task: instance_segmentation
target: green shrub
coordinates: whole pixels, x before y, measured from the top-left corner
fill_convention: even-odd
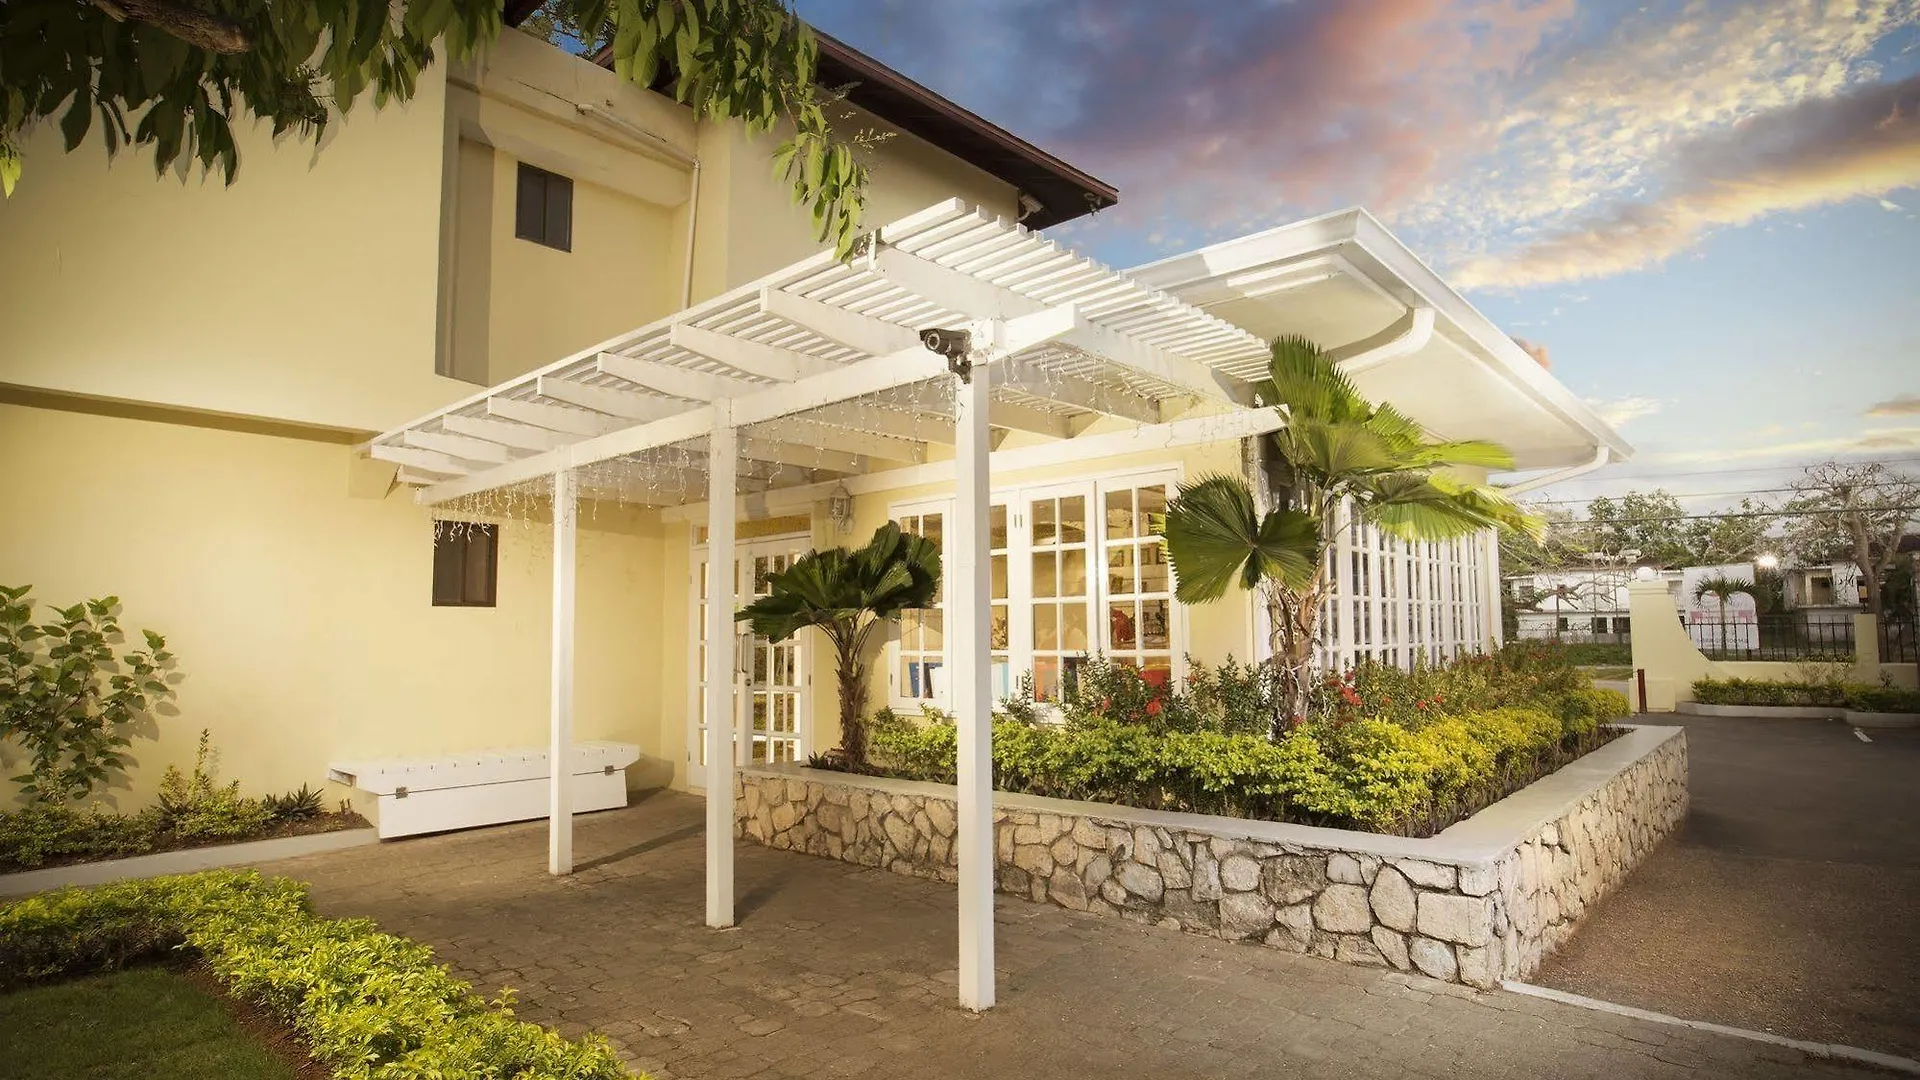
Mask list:
[[[143,630],[145,649],[131,650],[116,658],[112,649],[122,632],[116,618],[120,600],[110,596],[55,610],[56,620],[34,624],[29,586],[0,587],[0,739],[16,740],[28,759],[28,772],[12,778],[35,801],[64,806],[89,795],[123,769],[136,726],[172,693],[163,672],[173,661],[160,634]]]
[[[33,869],[50,861],[70,859],[102,859],[138,854],[152,850],[163,825],[156,810],[134,815],[122,815],[97,806],[84,810],[35,802],[15,812],[0,813],[0,871]]]
[[[512,1017],[510,992],[490,1004],[446,970],[425,946],[380,932],[367,920],[328,920],[312,914],[303,885],[283,879],[264,879],[254,872],[215,872],[44,894],[0,907],[0,980],[11,985],[114,967],[182,947],[198,953],[234,995],[275,1015],[300,1035],[314,1058],[345,1080],[394,1080],[433,1077],[605,1080],[628,1076],[610,1046],[595,1036],[576,1041]]]
[[[1394,832],[1430,831],[1488,804],[1597,743],[1596,720],[1571,723],[1546,709],[1512,707],[1457,715],[1437,715],[1416,730],[1373,717],[1318,723],[1294,729],[1279,739],[1211,731],[1165,731],[1092,717],[1070,724],[1031,724],[1007,717],[994,724],[994,785],[999,790],[1086,801]],[[915,724],[890,716],[872,726],[872,763],[889,776],[946,783],[955,782],[956,730],[949,722]],[[1596,717],[1612,702],[1590,699]]]
[[[1742,679],[1736,678],[1727,680],[1701,679],[1692,684],[1695,700],[1703,704],[1781,707],[1844,707],[1847,699],[1847,689],[1843,684],[1823,683],[1808,683]]]
[[[261,801],[239,795],[237,780],[223,786],[216,783],[209,731],[203,729],[199,739],[195,764],[190,776],[182,773],[177,766],[169,766],[162,777],[157,800],[165,827],[174,835],[185,840],[229,839],[256,833],[273,820],[273,815]]]
[[[1846,688],[1845,697],[1847,709],[1863,712],[1902,713],[1912,714],[1920,713],[1920,691],[1889,687],[1878,687],[1862,685],[1851,685]]]
[[[309,820],[319,816],[324,810],[322,793],[303,783],[299,790],[277,795],[267,795],[260,801],[268,818],[274,822]]]

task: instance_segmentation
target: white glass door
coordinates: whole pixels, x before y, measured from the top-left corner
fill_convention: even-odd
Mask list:
[[[737,763],[802,761],[806,759],[808,631],[778,644],[747,634],[743,623],[736,638],[736,677],[735,714],[721,721],[735,725],[734,745]],[[706,707],[707,549],[695,548],[694,559],[691,638],[697,643],[691,677],[689,719],[689,775],[691,783],[702,784],[705,775],[707,714]],[[743,607],[754,599],[768,594],[770,577],[782,571],[809,548],[808,538],[801,536],[737,543],[733,585],[738,605]]]
[[[1016,635],[1032,642],[1031,663],[1036,697],[1043,700],[1059,697],[1062,687],[1072,685],[1085,658],[1100,648],[1091,633],[1094,582],[1091,573],[1093,536],[1088,517],[1093,504],[1093,485],[1084,483],[1022,490],[1019,501],[1024,526],[1026,554],[1017,569],[1023,572],[1025,589],[1016,588],[1013,595],[1025,598],[1015,613],[1025,626],[1015,626]]]

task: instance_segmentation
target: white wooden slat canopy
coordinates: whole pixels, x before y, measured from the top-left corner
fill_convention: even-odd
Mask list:
[[[512,488],[556,499],[551,740],[556,761],[571,743],[575,499],[607,499],[664,507],[705,502],[712,566],[731,566],[736,498],[939,463],[949,465],[956,483],[956,544],[952,563],[954,704],[959,732],[960,998],[978,1010],[993,1003],[991,759],[988,666],[986,522],[993,429],[1033,433],[1067,447],[1096,419],[1112,418],[1158,447],[1252,434],[1278,426],[1270,410],[1254,414],[1251,381],[1263,371],[1268,348],[1260,338],[1211,314],[957,201],[948,201],[877,230],[845,264],[824,253],[376,436],[367,453],[394,464],[423,504],[450,504]],[[727,724],[707,724],[707,919],[715,927],[733,923],[732,847],[734,767],[741,752]],[[734,595],[730,574],[708,582],[707,715],[731,716]],[[554,785],[549,869],[571,872],[571,822],[563,785]],[[1117,438],[1111,423],[1085,441],[1090,453]]]

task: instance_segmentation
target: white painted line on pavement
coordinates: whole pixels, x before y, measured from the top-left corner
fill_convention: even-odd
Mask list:
[[[1852,732],[1859,740],[1865,743],[1871,743],[1873,740],[1863,731],[1859,728],[1855,727]]]
[[[1634,1019],[1687,1028],[1791,1048],[1819,1058],[1858,1062],[1912,1075],[1920,1075],[1920,1060],[1845,1045],[1794,1039],[1765,1032],[1682,1018],[1609,1002],[1546,987],[1509,980],[1500,984],[1507,991]]]

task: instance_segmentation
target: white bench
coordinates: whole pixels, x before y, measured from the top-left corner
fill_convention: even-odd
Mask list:
[[[549,757],[545,748],[515,748],[477,751],[434,758],[388,759],[339,762],[329,765],[329,779],[373,796],[372,816],[381,839],[549,817]],[[625,769],[640,757],[635,744],[595,741],[574,744],[570,769],[574,813],[623,807],[627,801]]]

